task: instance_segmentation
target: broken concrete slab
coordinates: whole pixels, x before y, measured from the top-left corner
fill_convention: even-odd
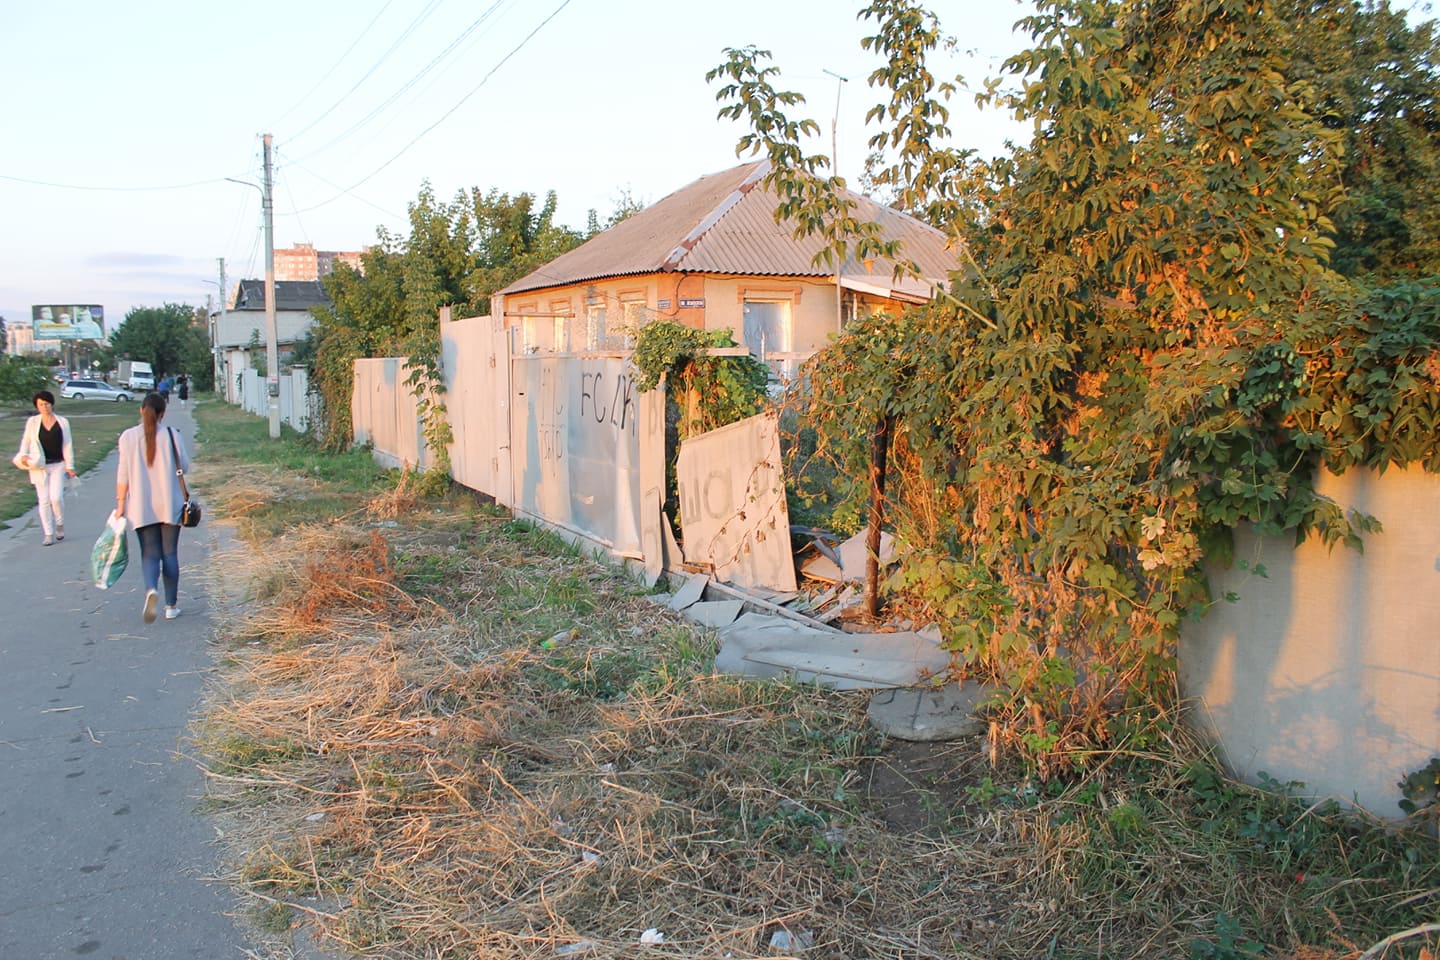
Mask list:
[[[759,679],[786,677],[839,689],[877,689],[910,686],[947,668],[951,657],[934,643],[914,633],[851,634],[810,627],[776,617],[748,613],[719,631],[722,645],[716,660],[716,670]]]
[[[674,610],[681,611],[701,600],[706,586],[711,578],[702,574],[691,574],[679,589],[672,594],[667,605]]]
[[[702,601],[694,603],[683,611],[686,618],[701,625],[719,629],[732,623],[740,616],[745,603],[740,600],[720,600],[718,601]]]
[[[886,735],[909,741],[927,742],[953,740],[983,732],[988,724],[977,715],[979,707],[996,692],[994,686],[977,683],[957,684],[951,683],[940,687],[914,687],[881,691],[872,698],[867,708],[867,717],[872,725]]]
[[[807,577],[829,583],[863,581],[866,573],[868,531],[861,531],[839,545],[834,558],[822,554],[811,558],[802,565],[802,571]],[[890,564],[894,558],[893,536],[882,531],[879,553],[879,558],[882,569]]]

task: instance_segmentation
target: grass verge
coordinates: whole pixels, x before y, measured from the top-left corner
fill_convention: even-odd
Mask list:
[[[464,494],[422,500],[406,476],[377,470],[364,454],[324,457],[291,435],[270,442],[264,421],[215,406],[201,412],[205,490],[216,521],[236,522],[258,549],[215,565],[244,596],[222,637],[223,669],[192,735],[213,789],[206,808],[224,821],[235,885],[256,904],[256,922],[274,931],[299,918],[330,945],[358,955],[401,958],[643,957],[970,958],[1355,958],[1389,935],[1418,928],[1383,955],[1420,959],[1436,942],[1422,931],[1440,911],[1440,861],[1433,833],[1374,822],[1291,798],[1289,784],[1256,789],[1229,781],[1177,725],[1167,741],[1133,743],[1099,758],[1081,783],[1043,785],[987,760],[984,738],[939,745],[889,743],[864,722],[866,695],[713,675],[714,635],[686,624],[607,565]]]

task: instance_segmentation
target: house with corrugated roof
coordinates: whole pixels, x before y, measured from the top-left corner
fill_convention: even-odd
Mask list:
[[[226,402],[239,403],[239,379],[244,370],[255,368],[257,360],[264,361],[266,330],[265,280],[245,279],[236,284],[233,296],[223,310],[211,316],[216,383],[222,385]],[[329,304],[330,300],[320,281],[275,281],[275,312],[278,360],[283,371],[286,366],[297,342],[307,337],[315,322],[310,308]],[[258,344],[257,356],[251,356],[253,347]]]
[[[257,336],[263,344],[265,336],[265,280],[245,279],[237,282],[232,301],[215,317],[214,345],[222,350],[243,349]],[[320,281],[277,281],[275,285],[277,339],[283,359],[297,341],[306,337],[315,321],[310,311],[313,306],[328,305],[330,301]]]
[[[510,327],[520,329],[517,348],[527,352],[598,353],[627,350],[638,327],[653,320],[672,320],[697,329],[729,329],[737,342],[787,377],[853,318],[887,308],[927,302],[957,266],[957,255],[942,232],[906,214],[850,192],[856,218],[878,223],[885,239],[900,241],[900,256],[918,266],[920,275],[895,279],[893,262],[846,262],[839,270],[814,263],[824,243],[818,235],[796,240],[792,225],[774,220],[779,198],[762,182],[771,167],[765,159],[702,177],[500,290],[494,308]]]

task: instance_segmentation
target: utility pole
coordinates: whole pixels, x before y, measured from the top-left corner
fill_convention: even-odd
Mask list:
[[[228,399],[228,393],[226,389],[224,367],[219,339],[219,321],[223,318],[228,306],[226,287],[225,259],[221,257],[217,259],[219,277],[218,296],[218,317],[210,317],[210,326],[213,382],[215,391],[219,396]]]
[[[263,200],[266,274],[265,280],[266,360],[267,389],[269,422],[269,435],[272,440],[280,438],[278,338],[276,316],[274,265],[272,170],[272,135],[266,133],[263,138],[264,150],[264,179]]]

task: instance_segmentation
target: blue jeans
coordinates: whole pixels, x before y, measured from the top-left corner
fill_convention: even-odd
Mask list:
[[[147,591],[157,589],[163,570],[165,606],[177,605],[179,573],[178,542],[181,528],[178,524],[156,523],[135,528],[141,554],[141,568]]]

